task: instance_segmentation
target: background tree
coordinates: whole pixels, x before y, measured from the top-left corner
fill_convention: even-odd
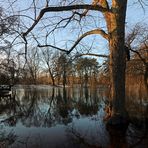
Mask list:
[[[94,80],[96,81],[94,82],[96,82],[98,71],[98,63],[96,59],[92,58],[93,59],[87,58],[79,58],[76,62],[76,64],[75,62],[77,72],[79,77],[80,77],[81,83],[83,86],[83,83],[86,88],[88,86],[88,82],[90,82]]]
[[[42,48],[42,49],[41,53],[42,51],[43,63],[44,61],[47,66],[47,70],[49,74],[49,78],[50,77],[52,81],[52,85],[55,85],[55,69],[54,60],[54,56],[53,51],[49,48]]]
[[[66,83],[67,85],[67,80],[71,67],[70,69],[71,62],[68,58],[67,55],[63,54],[60,54],[58,58],[57,57],[56,66],[56,70],[58,78],[58,83],[62,77],[62,83],[65,88]]]
[[[140,75],[144,76],[144,83],[148,94],[148,32],[147,34],[148,30],[146,23],[145,25],[136,24],[129,32],[127,35],[126,39],[126,43],[130,50],[131,54],[131,59],[128,63],[127,66],[127,73],[133,75]]]
[[[38,76],[39,78],[40,66],[40,61],[39,57],[38,48],[33,48],[35,47],[31,48],[27,51],[27,62],[26,66],[28,67],[26,67],[28,70],[28,75],[30,79],[30,82],[33,84],[37,84]]]

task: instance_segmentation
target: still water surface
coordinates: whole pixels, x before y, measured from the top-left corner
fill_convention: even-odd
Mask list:
[[[148,135],[147,128],[145,120],[145,116],[147,116],[147,99],[136,99],[135,97],[127,101],[128,110],[133,122],[131,122],[125,135],[116,134],[111,136],[106,129],[105,124],[103,120],[105,103],[104,102],[108,96],[108,90],[103,87],[99,87],[94,89],[84,88],[74,87],[76,88],[68,88],[64,89],[59,87],[55,88],[48,86],[18,86],[13,89],[13,95],[6,97],[0,97],[0,148],[90,148],[110,148],[127,147],[148,148],[148,141],[147,143]]]

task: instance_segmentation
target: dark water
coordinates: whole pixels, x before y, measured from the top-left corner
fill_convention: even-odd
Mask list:
[[[131,147],[144,148],[148,148],[148,135],[146,121],[145,117],[147,116],[148,106],[146,97],[144,98],[138,99],[134,96],[127,100],[127,108],[130,114],[131,122],[125,134],[116,133],[111,135],[106,129],[105,124],[103,120],[104,112],[104,100],[106,100],[108,95],[107,89],[100,87],[96,89],[92,89],[84,88],[82,89],[78,87],[74,88],[53,88],[49,86],[19,86],[14,88],[13,95],[5,97],[0,97],[0,148],[90,148],[122,148]]]

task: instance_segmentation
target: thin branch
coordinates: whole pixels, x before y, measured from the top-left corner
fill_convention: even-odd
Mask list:
[[[32,21],[36,21],[35,20],[27,15],[17,14],[13,15],[11,15],[5,18],[4,20],[6,20],[12,17],[20,17],[20,16],[28,18],[32,20]]]
[[[105,58],[109,58],[109,56],[108,55],[98,54],[88,53],[86,54],[78,54],[77,53],[76,58],[83,56],[93,56]]]
[[[37,14],[36,13],[36,5],[35,0],[33,0],[34,10],[34,18],[36,19]]]
[[[145,12],[145,7],[143,6],[148,6],[148,4],[143,0],[138,0],[138,2],[143,10],[144,14]]]
[[[73,13],[70,17],[64,18],[57,23],[56,24],[54,28],[47,34],[49,34],[57,29],[64,28],[68,25],[75,15],[76,14],[78,13],[74,12]],[[62,26],[59,25],[64,22],[64,21],[68,21]]]
[[[63,52],[67,52],[66,53],[69,51],[55,46],[51,45],[47,44],[49,45],[39,45],[37,46],[42,48],[43,47],[49,47],[54,48]]]

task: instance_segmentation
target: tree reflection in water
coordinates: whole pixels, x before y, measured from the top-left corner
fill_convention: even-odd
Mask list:
[[[25,86],[24,88],[16,88],[16,93],[12,96],[1,96],[0,99],[0,147],[5,148],[3,144],[11,145],[12,148],[19,147],[50,147],[69,147],[75,148],[80,147],[91,147],[97,148],[104,147],[113,147],[111,148],[120,147],[138,147],[145,148],[148,144],[147,139],[148,137],[147,122],[146,118],[148,110],[143,101],[139,104],[138,100],[134,99],[133,103],[131,99],[127,101],[131,118],[131,122],[127,130],[118,132],[118,130],[107,131],[105,124],[103,121],[104,109],[103,111],[104,102],[105,94],[105,90],[100,88],[99,89],[79,88],[56,88],[39,86],[37,87],[29,87]],[[144,106],[140,107],[144,104]]]
[[[17,138],[17,137],[13,131],[11,131],[7,134],[5,131],[1,131],[0,134],[0,148],[8,148],[8,146],[10,146],[14,143]]]

